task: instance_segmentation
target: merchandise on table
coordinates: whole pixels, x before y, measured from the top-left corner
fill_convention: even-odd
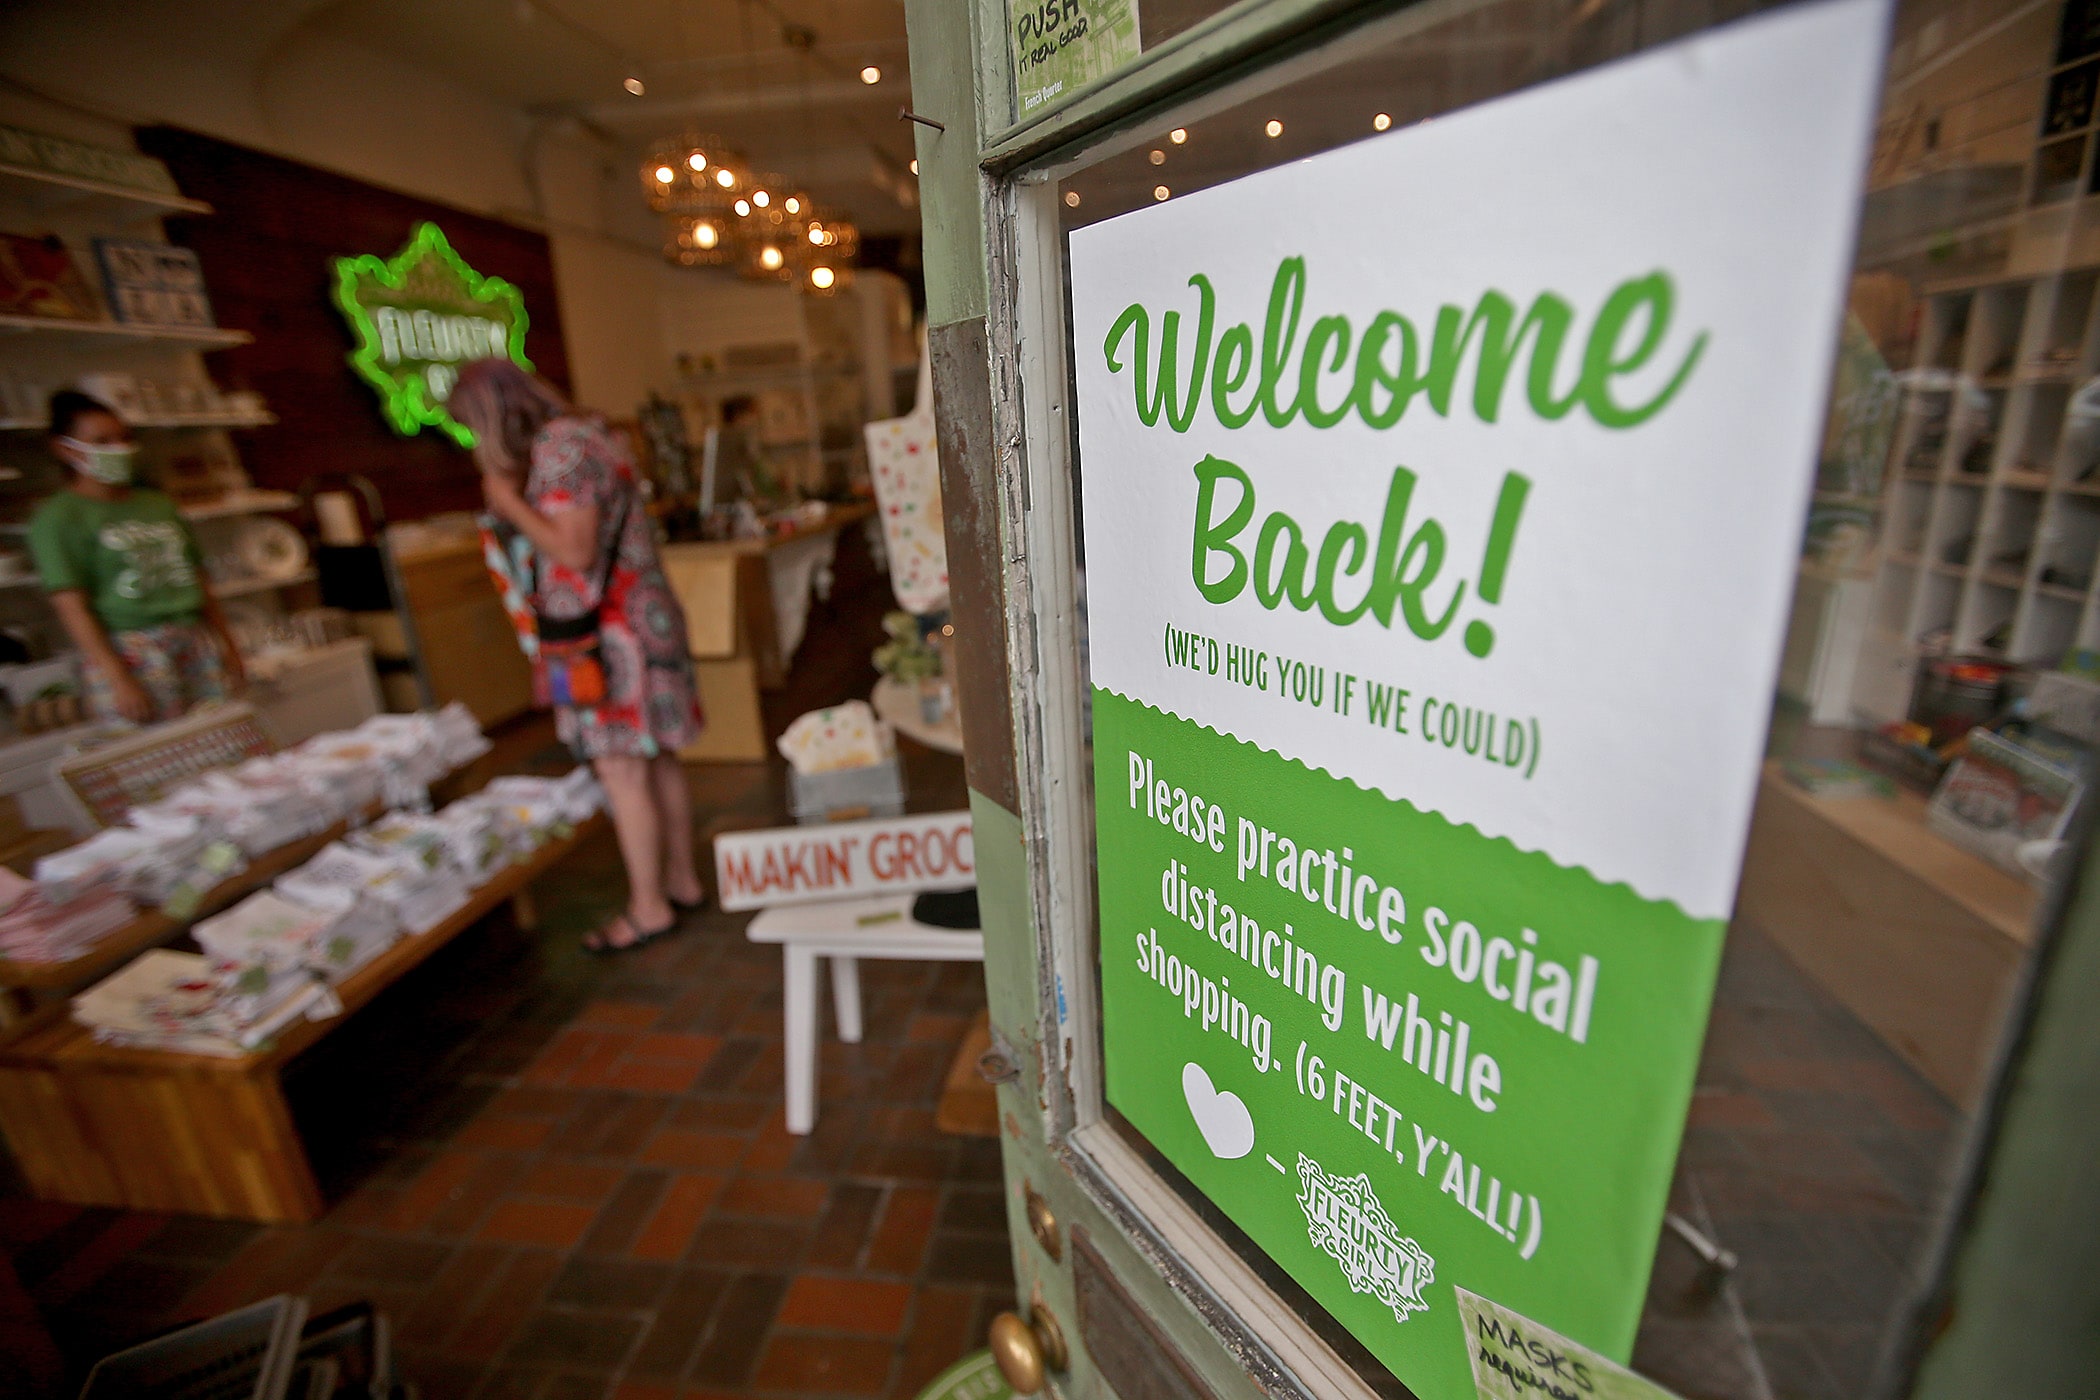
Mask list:
[[[448,867],[430,867],[398,850],[382,851],[338,841],[325,848],[305,866],[280,880],[279,890],[295,900],[307,899],[309,892],[325,887],[355,890],[386,905],[403,931],[417,934],[427,930],[464,905],[472,890],[464,875]]]
[[[210,958],[155,948],[73,999],[70,1014],[104,1043],[231,1057],[252,1049],[299,1017],[332,1015],[340,1007],[326,987],[304,976],[276,979],[264,994],[227,998],[218,982]]]
[[[0,866],[0,957],[28,963],[63,963],[87,951],[109,933],[136,918],[137,908],[111,883],[98,884],[70,901],[54,904],[36,884]]]
[[[201,950],[215,961],[215,971],[223,987],[254,995],[275,978],[302,974],[315,961],[316,939],[327,930],[330,920],[325,916],[265,890],[251,896],[218,915],[195,924],[191,934]]]

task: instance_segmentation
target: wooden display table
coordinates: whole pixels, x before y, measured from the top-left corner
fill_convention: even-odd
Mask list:
[[[323,1201],[282,1092],[281,1075],[286,1064],[467,928],[530,884],[607,825],[601,815],[493,876],[458,912],[424,933],[403,938],[334,988],[343,1012],[327,1019],[294,1021],[267,1044],[242,1057],[220,1057],[100,1044],[59,1005],[47,1009],[0,1044],[0,1126],[32,1192],[40,1198],[84,1204],[281,1222],[310,1220],[322,1213]]]
[[[1971,1111],[1979,1098],[2008,995],[2032,941],[2037,893],[2031,886],[1935,834],[1925,824],[1926,799],[1904,790],[1892,798],[1819,799],[1788,781],[1776,762],[1765,765],[1738,900],[1738,915],[1774,939],[1790,957],[1957,1106]]]
[[[937,724],[925,723],[916,688],[886,676],[878,680],[870,696],[871,708],[897,732],[934,750],[960,756],[964,752],[958,710],[952,707],[943,721]]]

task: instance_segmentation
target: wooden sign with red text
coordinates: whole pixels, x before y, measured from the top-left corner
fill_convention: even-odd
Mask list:
[[[723,909],[733,911],[917,890],[962,888],[976,883],[970,812],[960,810],[814,826],[797,826],[720,834],[715,841],[717,884]]]

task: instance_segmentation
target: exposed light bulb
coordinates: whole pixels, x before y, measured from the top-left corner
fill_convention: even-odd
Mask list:
[[[780,269],[784,262],[784,255],[778,247],[771,245],[767,245],[760,252],[760,262],[762,267],[769,271]]]
[[[819,224],[812,223],[809,227],[807,233],[808,242],[816,246],[823,246],[826,241],[826,235],[823,227]]]
[[[1280,137],[1283,131],[1283,123],[1276,119],[1270,119],[1266,124],[1264,129],[1268,137],[1273,138]]]
[[[882,75],[880,68],[874,65],[867,65],[860,70],[860,78],[863,83],[871,86],[877,84],[881,81]]]
[[[1372,123],[1374,130],[1383,132],[1391,127],[1392,119],[1389,114],[1381,112],[1374,116]]]
[[[693,151],[687,158],[686,163],[691,170],[697,173],[705,170],[708,163],[706,155],[698,151]]]
[[[1161,149],[1153,149],[1149,154],[1148,158],[1151,164],[1155,166],[1163,165],[1166,159],[1166,153]]]
[[[1184,144],[1187,140],[1188,134],[1185,128],[1175,128],[1169,134],[1170,141],[1175,144]]]
[[[810,274],[811,285],[821,290],[826,290],[833,286],[836,277],[831,268],[822,266],[813,268]]]
[[[1076,191],[1067,191],[1064,195],[1064,201],[1067,206],[1075,208],[1079,206],[1081,202],[1081,195]]]
[[[798,198],[791,196],[784,203],[785,212],[791,215],[799,214],[801,210],[801,202]]]
[[[1170,191],[1168,187],[1164,185],[1159,185],[1154,187],[1153,192],[1153,198],[1157,201],[1166,201],[1170,196]]]
[[[761,189],[754,192],[750,199],[757,208],[766,208],[770,206],[770,194],[766,191]]]
[[[715,176],[716,183],[722,188],[726,189],[733,188],[736,182],[736,177],[733,171],[725,166],[717,168]]]
[[[694,241],[701,249],[713,249],[719,244],[719,233],[713,224],[703,221],[695,224],[693,232]]]
[[[916,177],[919,173],[919,163],[916,157],[909,161],[909,169],[911,174]]]
[[[672,182],[675,172],[667,165],[658,167],[655,172],[655,179],[662,184],[668,184]]]
[[[624,80],[622,85],[625,91],[631,95],[639,97],[645,93],[645,84],[639,77],[629,76]]]
[[[736,213],[741,217],[749,216],[752,206],[748,200],[739,198],[735,203],[734,208]]]

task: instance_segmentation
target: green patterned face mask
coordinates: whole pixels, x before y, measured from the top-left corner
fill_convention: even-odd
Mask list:
[[[72,450],[78,458],[72,465],[85,476],[101,484],[113,486],[129,485],[133,479],[136,448],[129,444],[102,444],[88,443],[69,437],[61,437],[56,440]]]

